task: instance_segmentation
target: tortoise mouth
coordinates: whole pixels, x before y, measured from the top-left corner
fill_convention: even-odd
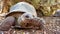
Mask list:
[[[6,17],[14,15],[18,15],[16,16],[24,14],[26,12],[12,12],[8,14],[4,17]]]

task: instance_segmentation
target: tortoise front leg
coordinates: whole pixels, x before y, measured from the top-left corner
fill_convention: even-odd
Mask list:
[[[6,31],[10,29],[11,27],[11,26],[15,25],[14,21],[15,23],[15,18],[11,16],[8,17],[4,20],[1,22],[0,27],[0,31]]]

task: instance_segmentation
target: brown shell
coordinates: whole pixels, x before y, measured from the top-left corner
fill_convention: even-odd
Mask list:
[[[12,12],[8,14],[4,17],[12,16],[17,17],[23,14],[25,12]]]

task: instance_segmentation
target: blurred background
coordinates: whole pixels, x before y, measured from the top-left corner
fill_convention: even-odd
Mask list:
[[[11,6],[19,2],[20,2],[24,1],[29,3],[32,4],[35,8],[37,12],[38,16],[50,16],[54,15],[57,10],[59,9],[60,11],[60,0],[0,0],[0,13],[8,13]]]

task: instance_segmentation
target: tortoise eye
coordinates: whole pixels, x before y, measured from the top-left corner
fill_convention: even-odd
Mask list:
[[[27,16],[24,17],[29,18],[28,14]]]

